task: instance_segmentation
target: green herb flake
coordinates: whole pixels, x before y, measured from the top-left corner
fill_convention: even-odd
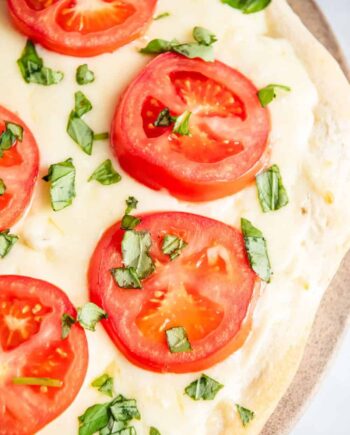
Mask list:
[[[98,389],[98,391],[112,398],[114,394],[114,381],[112,377],[107,374],[103,374],[94,380],[91,384],[91,386]]]
[[[160,431],[156,428],[155,427],[151,427],[149,433],[149,435],[161,435]]]
[[[243,426],[244,427],[245,427],[254,419],[255,415],[256,414],[252,411],[237,404],[236,405],[236,409],[238,413]]]
[[[150,249],[152,245],[152,242],[150,233],[146,231],[142,231],[138,232],[133,230],[129,230],[125,232],[122,243],[122,248],[123,262],[126,268],[130,267],[135,269],[137,276],[141,279],[145,279],[154,272],[155,266],[153,261],[149,254]]]
[[[200,45],[209,46],[218,41],[217,37],[213,33],[206,29],[198,26],[193,29],[193,36],[194,38]]]
[[[291,88],[287,86],[276,84],[271,84],[258,91],[258,97],[262,107],[265,107],[269,105],[277,96],[276,90],[280,89],[285,91],[286,92],[291,92]]]
[[[255,13],[260,11],[266,8],[271,2],[271,0],[221,0],[222,3],[227,4],[232,7],[240,10],[244,13],[246,14]]]
[[[76,73],[76,80],[79,85],[85,85],[94,82],[95,78],[94,72],[90,70],[89,69],[87,64],[83,64],[78,67]]]
[[[109,406],[110,408],[110,403],[106,403],[102,404],[97,404],[90,407],[86,410],[84,414],[78,417],[80,424],[79,431],[79,435],[92,435],[101,430],[109,423],[110,417]]]
[[[110,185],[115,184],[121,181],[121,178],[120,174],[115,171],[112,165],[112,163],[110,159],[108,159],[102,163],[93,173],[88,180],[89,182],[93,180],[97,180],[100,184],[105,185]]]
[[[165,13],[161,13],[153,18],[154,20],[155,21],[160,20],[167,17],[171,16],[171,13],[169,12],[163,12]]]
[[[159,114],[156,121],[154,122],[154,126],[157,127],[167,127],[175,123],[177,119],[177,117],[172,116],[170,113],[170,112],[169,108],[164,108]]]
[[[98,141],[105,140],[109,139],[109,134],[108,132],[104,132],[102,133],[94,134],[93,139],[94,141]]]
[[[214,400],[217,394],[224,386],[208,376],[203,373],[200,378],[193,382],[185,389],[185,393],[191,398],[196,401],[203,400]]]
[[[93,107],[89,99],[80,91],[79,91],[75,93],[75,104],[74,111],[77,117],[81,117],[92,110]]]
[[[112,415],[116,421],[129,421],[133,419],[140,420],[141,416],[137,407],[136,400],[132,399],[127,399],[120,394],[116,399],[114,399],[112,404],[110,408]]]
[[[142,289],[142,284],[140,278],[139,278],[135,268],[131,267],[125,268],[113,268],[111,271],[113,278],[120,288],[127,289]]]
[[[31,40],[27,40],[26,45],[21,55],[20,59],[18,59],[17,63],[20,69],[23,79],[28,83],[33,83],[46,86],[57,84],[63,80],[64,74],[59,71],[55,71],[50,68],[44,66],[43,60],[38,55],[35,46]]]
[[[3,258],[7,256],[11,250],[14,245],[15,245],[19,238],[19,237],[13,234],[10,234],[10,230],[6,230],[1,232],[0,233],[0,257]]]
[[[182,327],[176,327],[166,330],[166,337],[169,349],[171,353],[176,353],[187,352],[192,351],[192,348],[188,338],[186,330]]]
[[[77,309],[78,313],[77,320],[83,328],[91,331],[95,331],[96,326],[98,322],[99,322],[103,319],[107,319],[108,317],[107,313],[95,304],[90,302],[81,307]]]
[[[4,194],[6,191],[6,186],[3,180],[3,179],[0,178],[0,196],[4,195]]]
[[[14,137],[21,142],[23,141],[23,135],[24,131],[23,127],[15,123],[10,122],[6,122],[5,124],[6,126],[6,130],[11,132]]]
[[[61,323],[62,331],[61,336],[63,340],[67,338],[73,325],[76,323],[76,319],[69,314],[65,313],[64,313],[61,318]]]
[[[24,130],[23,132],[23,127],[17,124],[10,122],[5,122],[5,126],[6,128],[2,133],[0,136],[0,157],[4,156],[3,155],[3,151],[10,149],[16,142],[17,140],[21,142],[22,142],[23,138]]]
[[[125,213],[122,219],[121,225],[121,229],[126,230],[133,230],[141,221],[142,220],[138,218],[131,215],[130,214],[132,211],[136,209],[138,204],[138,200],[130,195],[126,201],[126,208]]]
[[[188,245],[185,241],[180,238],[176,236],[171,234],[166,234],[163,240],[162,249],[162,250],[165,255],[169,255],[171,260],[174,260],[180,255],[182,250],[188,246]]]
[[[256,176],[256,181],[258,193],[259,201],[263,212],[266,212],[278,210],[287,205],[289,201],[287,193],[283,183],[279,168],[277,165],[273,165],[267,170],[261,173]]]
[[[252,268],[255,272],[263,281],[270,282],[272,273],[271,268],[270,262],[267,249],[267,244],[265,239],[262,233],[259,229],[255,228],[249,220],[242,218],[241,221],[241,227],[244,238],[245,245],[249,261]]]
[[[182,136],[191,136],[190,127],[190,120],[192,113],[193,112],[185,111],[183,114],[178,117],[174,126],[173,131],[175,133]]]
[[[64,384],[62,380],[48,378],[24,377],[16,377],[12,379],[13,384],[18,385],[38,386],[42,386],[56,388],[61,388]]]
[[[59,211],[71,205],[76,195],[75,188],[75,181],[76,171],[71,158],[70,158],[65,161],[51,165],[48,172],[48,175],[43,178],[43,180],[51,183],[50,190],[51,201],[52,209],[55,211]]]

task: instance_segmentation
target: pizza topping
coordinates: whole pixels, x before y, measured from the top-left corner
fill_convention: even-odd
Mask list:
[[[47,378],[25,377],[16,377],[12,379],[13,384],[18,385],[24,385],[39,386],[56,388],[60,388],[64,385],[62,380]]]
[[[76,320],[73,316],[69,315],[71,314],[63,313],[61,320],[62,328],[62,335],[61,333],[62,339],[66,339],[69,335],[70,331],[72,327],[76,322]]]
[[[142,284],[140,279],[135,268],[133,267],[121,267],[119,268],[115,268],[111,269],[111,273],[119,287],[125,289],[142,289]]]
[[[241,221],[241,227],[244,239],[246,250],[250,264],[252,268],[255,272],[263,281],[270,282],[272,272],[269,258],[267,248],[267,244],[265,239],[262,233],[259,229],[255,228],[249,220],[242,218]]]
[[[76,196],[75,185],[75,180],[76,172],[72,158],[67,159],[67,160],[50,166],[47,176],[43,177],[43,180],[51,183],[50,188],[51,206],[54,211],[59,211],[71,205]]]
[[[0,178],[0,196],[4,195],[6,191],[6,186],[3,180],[3,179]]]
[[[155,21],[171,16],[171,13],[169,12],[163,12],[165,13],[161,13],[153,18],[154,20]]]
[[[171,41],[160,39],[155,39],[149,42],[147,46],[140,50],[141,53],[146,54],[159,54],[167,52],[174,52],[189,58],[199,58],[207,62],[214,62],[214,51],[212,46],[217,40],[216,36],[206,29],[201,27],[195,27],[193,30],[193,37],[196,42],[186,43],[180,43],[175,39]]]
[[[15,235],[14,234],[10,234],[9,230],[5,230],[5,231],[0,232],[0,257],[3,258],[7,256],[11,250],[14,245],[15,245],[19,238]]]
[[[94,134],[93,138],[95,142],[96,141],[107,140],[109,137],[109,133],[107,132],[102,132],[104,133],[100,133]]]
[[[244,13],[246,14],[255,13],[260,11],[266,8],[271,2],[271,0],[221,0],[222,3],[227,4],[232,7],[240,10]]]
[[[25,47],[22,53],[20,58],[17,62],[21,72],[23,79],[28,83],[33,83],[41,85],[48,86],[57,84],[63,80],[64,74],[59,71],[55,71],[50,68],[44,66],[43,59],[38,56],[35,46],[32,41],[28,39]]]
[[[79,85],[84,85],[92,83],[95,79],[95,75],[93,71],[89,70],[89,68],[87,64],[83,64],[78,67],[76,73],[76,80]]]
[[[127,207],[121,223],[121,228],[125,230],[131,230],[135,228],[140,222],[141,221],[139,218],[135,217],[130,214],[133,210],[137,208],[138,201],[137,199],[133,197],[129,197],[126,201],[126,203]]]
[[[264,171],[256,176],[256,181],[259,199],[261,207],[264,212],[274,211],[286,206],[289,202],[288,196],[282,180],[282,179],[278,165],[273,165],[268,169]]]
[[[202,374],[199,379],[193,382],[185,389],[185,393],[195,401],[202,400],[214,400],[217,394],[224,386],[218,382],[206,375]]]
[[[192,348],[188,338],[186,330],[182,327],[175,327],[170,329],[166,330],[166,337],[169,349],[171,353],[189,352],[192,351]]]
[[[162,250],[164,254],[169,255],[170,259],[174,260],[180,255],[182,250],[187,247],[187,243],[183,240],[175,235],[170,234],[166,234],[163,240],[162,249]]]
[[[236,409],[238,413],[243,426],[244,427],[245,427],[254,419],[255,415],[256,414],[252,411],[248,409],[237,404],[236,405]]]
[[[151,427],[149,433],[149,435],[161,435],[160,431],[156,428],[155,427]]]
[[[277,90],[280,89],[286,92],[291,92],[291,88],[287,86],[283,85],[275,84],[271,84],[261,89],[258,93],[258,97],[263,108],[264,107],[265,107],[271,103],[277,96]]]
[[[191,112],[187,111],[186,110],[183,114],[178,117],[175,123],[173,130],[173,132],[181,136],[191,136],[190,129],[190,118],[192,114]]]
[[[95,180],[99,182],[100,184],[105,185],[109,185],[117,183],[121,181],[121,177],[120,174],[115,171],[112,165],[112,160],[108,159],[102,163],[93,173],[88,180],[89,181]]]
[[[107,374],[103,374],[94,380],[91,384],[91,386],[98,389],[98,391],[112,398],[114,395],[114,379],[110,376]]]
[[[0,135],[0,158],[4,156],[4,151],[9,150],[17,141],[17,140],[21,142],[23,141],[23,133],[24,135],[23,127],[17,124],[10,122],[5,122],[5,129]]]
[[[83,328],[91,331],[95,331],[97,323],[104,319],[108,319],[108,314],[98,306],[96,304],[89,302],[82,307],[77,310],[78,314],[77,316],[77,320]]]

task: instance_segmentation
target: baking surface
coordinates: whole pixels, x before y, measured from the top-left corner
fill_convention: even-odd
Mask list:
[[[350,285],[350,252],[343,262],[337,274],[322,300],[306,350],[296,377],[274,413],[265,426],[262,435],[280,435],[288,433],[296,423],[306,404],[311,397],[322,378],[343,335],[349,318],[350,308],[350,293],[348,289]],[[313,0],[288,0],[295,11],[301,18],[304,23],[324,46],[329,50],[339,63],[349,78],[349,73],[345,60],[338,44],[326,20]]]

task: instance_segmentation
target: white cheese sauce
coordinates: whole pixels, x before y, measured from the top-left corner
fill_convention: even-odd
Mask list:
[[[90,257],[103,231],[122,216],[126,198],[131,194],[140,200],[139,211],[171,210],[192,212],[238,226],[241,216],[246,217],[262,230],[267,240],[274,274],[271,284],[266,287],[257,304],[252,333],[242,349],[205,373],[226,385],[212,402],[195,402],[183,394],[185,386],[197,378],[199,374],[163,375],[144,371],[130,364],[114,346],[100,324],[95,333],[88,332],[90,358],[88,373],[83,387],[73,404],[58,418],[41,431],[42,435],[77,434],[78,428],[77,417],[90,405],[108,400],[90,386],[91,381],[107,369],[114,375],[116,392],[137,400],[142,418],[135,426],[139,435],[148,435],[150,426],[158,427],[162,435],[203,435],[207,433],[207,418],[220,401],[234,404],[244,402],[241,392],[254,377],[267,354],[271,342],[282,336],[287,327],[298,329],[297,314],[307,310],[309,294],[318,285],[312,270],[306,275],[298,256],[303,241],[310,236],[310,216],[301,212],[310,206],[309,185],[302,168],[314,121],[313,111],[318,99],[316,90],[288,41],[274,38],[269,33],[265,12],[246,16],[216,0],[160,0],[157,13],[170,12],[171,16],[154,22],[144,37],[115,52],[84,60],[60,55],[37,47],[47,66],[65,72],[65,78],[59,85],[48,87],[25,84],[16,64],[25,43],[25,38],[11,26],[4,2],[0,0],[0,104],[15,112],[27,123],[37,140],[41,155],[40,173],[31,207],[26,216],[12,230],[21,238],[8,257],[0,261],[0,274],[20,274],[47,280],[63,289],[77,307],[88,301],[87,272]],[[74,93],[80,89],[91,101],[94,109],[84,118],[96,132],[108,131],[119,96],[125,87],[150,59],[137,51],[152,38],[191,40],[192,28],[197,25],[211,29],[218,37],[215,50],[217,58],[248,76],[258,88],[274,83],[290,86],[293,92],[281,92],[270,108],[272,118],[271,147],[271,162],[279,165],[291,204],[276,213],[262,214],[254,185],[231,197],[209,203],[195,204],[179,201],[165,192],[155,192],[136,182],[121,170],[111,152],[108,141],[95,142],[92,157],[87,156],[67,135],[66,126],[69,114],[74,105]],[[77,170],[77,196],[72,206],[56,213],[51,210],[47,183],[41,181],[50,164],[59,162],[72,157]],[[122,174],[123,180],[118,185],[104,186],[87,180],[96,167],[107,158],[111,158],[115,168]],[[96,82],[80,88],[75,81],[76,68],[86,62],[96,75]],[[218,420],[210,430],[211,435],[219,433],[222,422]]]

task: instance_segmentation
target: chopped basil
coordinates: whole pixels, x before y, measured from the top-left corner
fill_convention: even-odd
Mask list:
[[[167,127],[175,123],[177,119],[177,117],[175,117],[171,116],[169,108],[164,108],[159,114],[156,121],[154,122],[154,126],[157,127]]]
[[[252,268],[256,273],[263,281],[270,282],[272,272],[269,258],[268,254],[266,241],[262,233],[259,229],[255,228],[249,220],[241,218],[241,227],[244,238],[245,245],[249,261]]]
[[[54,85],[62,81],[64,75],[62,72],[53,70],[44,66],[43,60],[38,55],[35,46],[31,40],[27,40],[26,45],[21,55],[20,59],[18,59],[17,63],[20,69],[23,79],[28,83],[34,83],[46,86]]]
[[[137,274],[136,269],[132,267],[127,267],[129,268],[117,268],[111,269],[111,272],[113,277],[117,283],[120,288],[129,289],[141,289],[142,287],[141,281]]]
[[[108,314],[94,303],[89,302],[82,307],[77,309],[78,313],[77,320],[83,328],[91,331],[95,331],[95,326],[96,328],[97,323],[103,319],[108,319]]]
[[[264,212],[274,211],[279,209],[287,205],[289,201],[288,196],[281,177],[280,171],[277,165],[270,166],[270,168],[256,176],[256,181],[259,199],[261,207]]]
[[[276,91],[277,89],[281,89],[287,92],[291,92],[291,88],[287,86],[276,84],[271,84],[258,91],[258,97],[263,108],[264,107],[265,107],[273,101],[276,97],[277,96]]]
[[[54,211],[59,211],[71,205],[76,195],[75,188],[75,179],[76,171],[71,158],[67,159],[67,160],[50,166],[47,176],[43,177],[44,181],[51,182],[50,190],[51,204]]]
[[[158,15],[153,18],[155,21],[158,20],[168,17],[171,15],[170,12],[165,12],[163,13],[162,13]]]
[[[0,257],[3,258],[7,256],[8,255],[12,248],[16,243],[18,241],[19,237],[13,234],[10,234],[10,230],[6,230],[1,232],[0,233]]]
[[[271,0],[221,0],[222,3],[227,4],[232,7],[241,10],[243,13],[248,14],[258,12],[266,8],[271,2]]]
[[[87,97],[80,91],[79,91],[75,93],[75,104],[74,111],[77,117],[81,117],[92,110],[93,107],[91,103]]]
[[[126,201],[127,208],[126,209],[125,214],[130,214],[131,212],[132,211],[137,208],[138,202],[138,200],[134,197],[130,196]]]
[[[174,124],[173,132],[183,136],[189,136],[191,135],[189,126],[190,118],[192,114],[191,112],[187,111],[184,112],[184,113],[177,118],[175,125]]]
[[[108,159],[102,163],[93,173],[88,180],[89,182],[93,180],[97,180],[100,184],[105,185],[109,185],[117,183],[121,181],[121,177],[120,174],[115,171],[112,165],[112,163],[110,159]]]
[[[176,327],[166,330],[166,337],[169,349],[171,353],[175,353],[186,352],[192,351],[192,348],[188,338],[186,330],[182,327]]]
[[[125,232],[122,243],[123,264],[128,268],[129,267],[134,268],[137,274],[140,279],[145,279],[154,272],[155,266],[153,261],[149,254],[152,243],[150,232],[142,231],[138,232],[133,230],[129,230]]]
[[[6,122],[5,124],[6,128],[0,136],[0,157],[4,156],[3,155],[3,151],[10,149],[13,146],[17,140],[21,142],[22,142],[23,138],[23,127],[17,124],[10,122]]]
[[[155,39],[149,42],[147,46],[140,50],[141,53],[146,54],[158,54],[166,52],[175,52],[189,58],[200,58],[208,62],[214,62],[214,52],[212,44],[217,41],[216,36],[206,29],[199,27],[195,27],[193,31],[193,36],[196,42],[184,43],[179,43],[175,38],[171,41],[160,39]]]
[[[94,380],[91,384],[94,387],[98,389],[98,391],[110,397],[113,397],[114,393],[114,381],[112,377],[107,374],[103,374]]]
[[[188,246],[188,244],[183,240],[174,235],[170,234],[166,234],[163,240],[162,249],[162,250],[165,255],[169,255],[171,260],[175,260],[181,253],[182,250]]]
[[[135,428],[128,425],[132,419],[140,420],[141,417],[135,400],[126,398],[121,395],[119,395],[111,401],[103,404],[97,404],[87,409],[84,414],[79,417],[80,426],[79,431],[79,435],[94,435],[97,431],[101,435],[119,434],[120,435],[136,435]]]
[[[131,230],[135,228],[141,221],[140,219],[129,214],[136,208],[138,203],[137,199],[133,197],[129,197],[126,201],[126,203],[127,207],[125,211],[125,215],[123,216],[121,224],[121,228],[125,230]]]
[[[109,134],[108,132],[104,132],[102,133],[94,134],[93,139],[95,141],[105,140],[109,138]]]
[[[185,389],[185,393],[195,401],[202,400],[214,400],[217,394],[224,386],[208,376],[203,373],[200,378],[193,382]]]
[[[63,386],[63,381],[56,379],[47,378],[25,377],[16,377],[12,379],[13,384],[18,385],[40,386],[44,386],[48,387],[59,388]]]
[[[95,78],[94,72],[90,70],[89,69],[87,64],[83,64],[78,67],[76,73],[76,80],[79,85],[85,85],[94,82]]]
[[[72,327],[76,322],[75,318],[70,315],[66,313],[65,312],[62,316],[61,321],[62,328],[62,332],[61,336],[63,340],[67,338],[69,335],[70,331]]]
[[[149,433],[149,435],[161,435],[161,434],[157,428],[153,427],[151,427]]]
[[[237,404],[236,403],[236,408],[242,423],[243,427],[245,427],[254,419],[255,415],[256,414],[252,411]]]
[[[3,180],[3,179],[0,178],[0,196],[4,195],[4,194],[6,191],[6,186]]]

